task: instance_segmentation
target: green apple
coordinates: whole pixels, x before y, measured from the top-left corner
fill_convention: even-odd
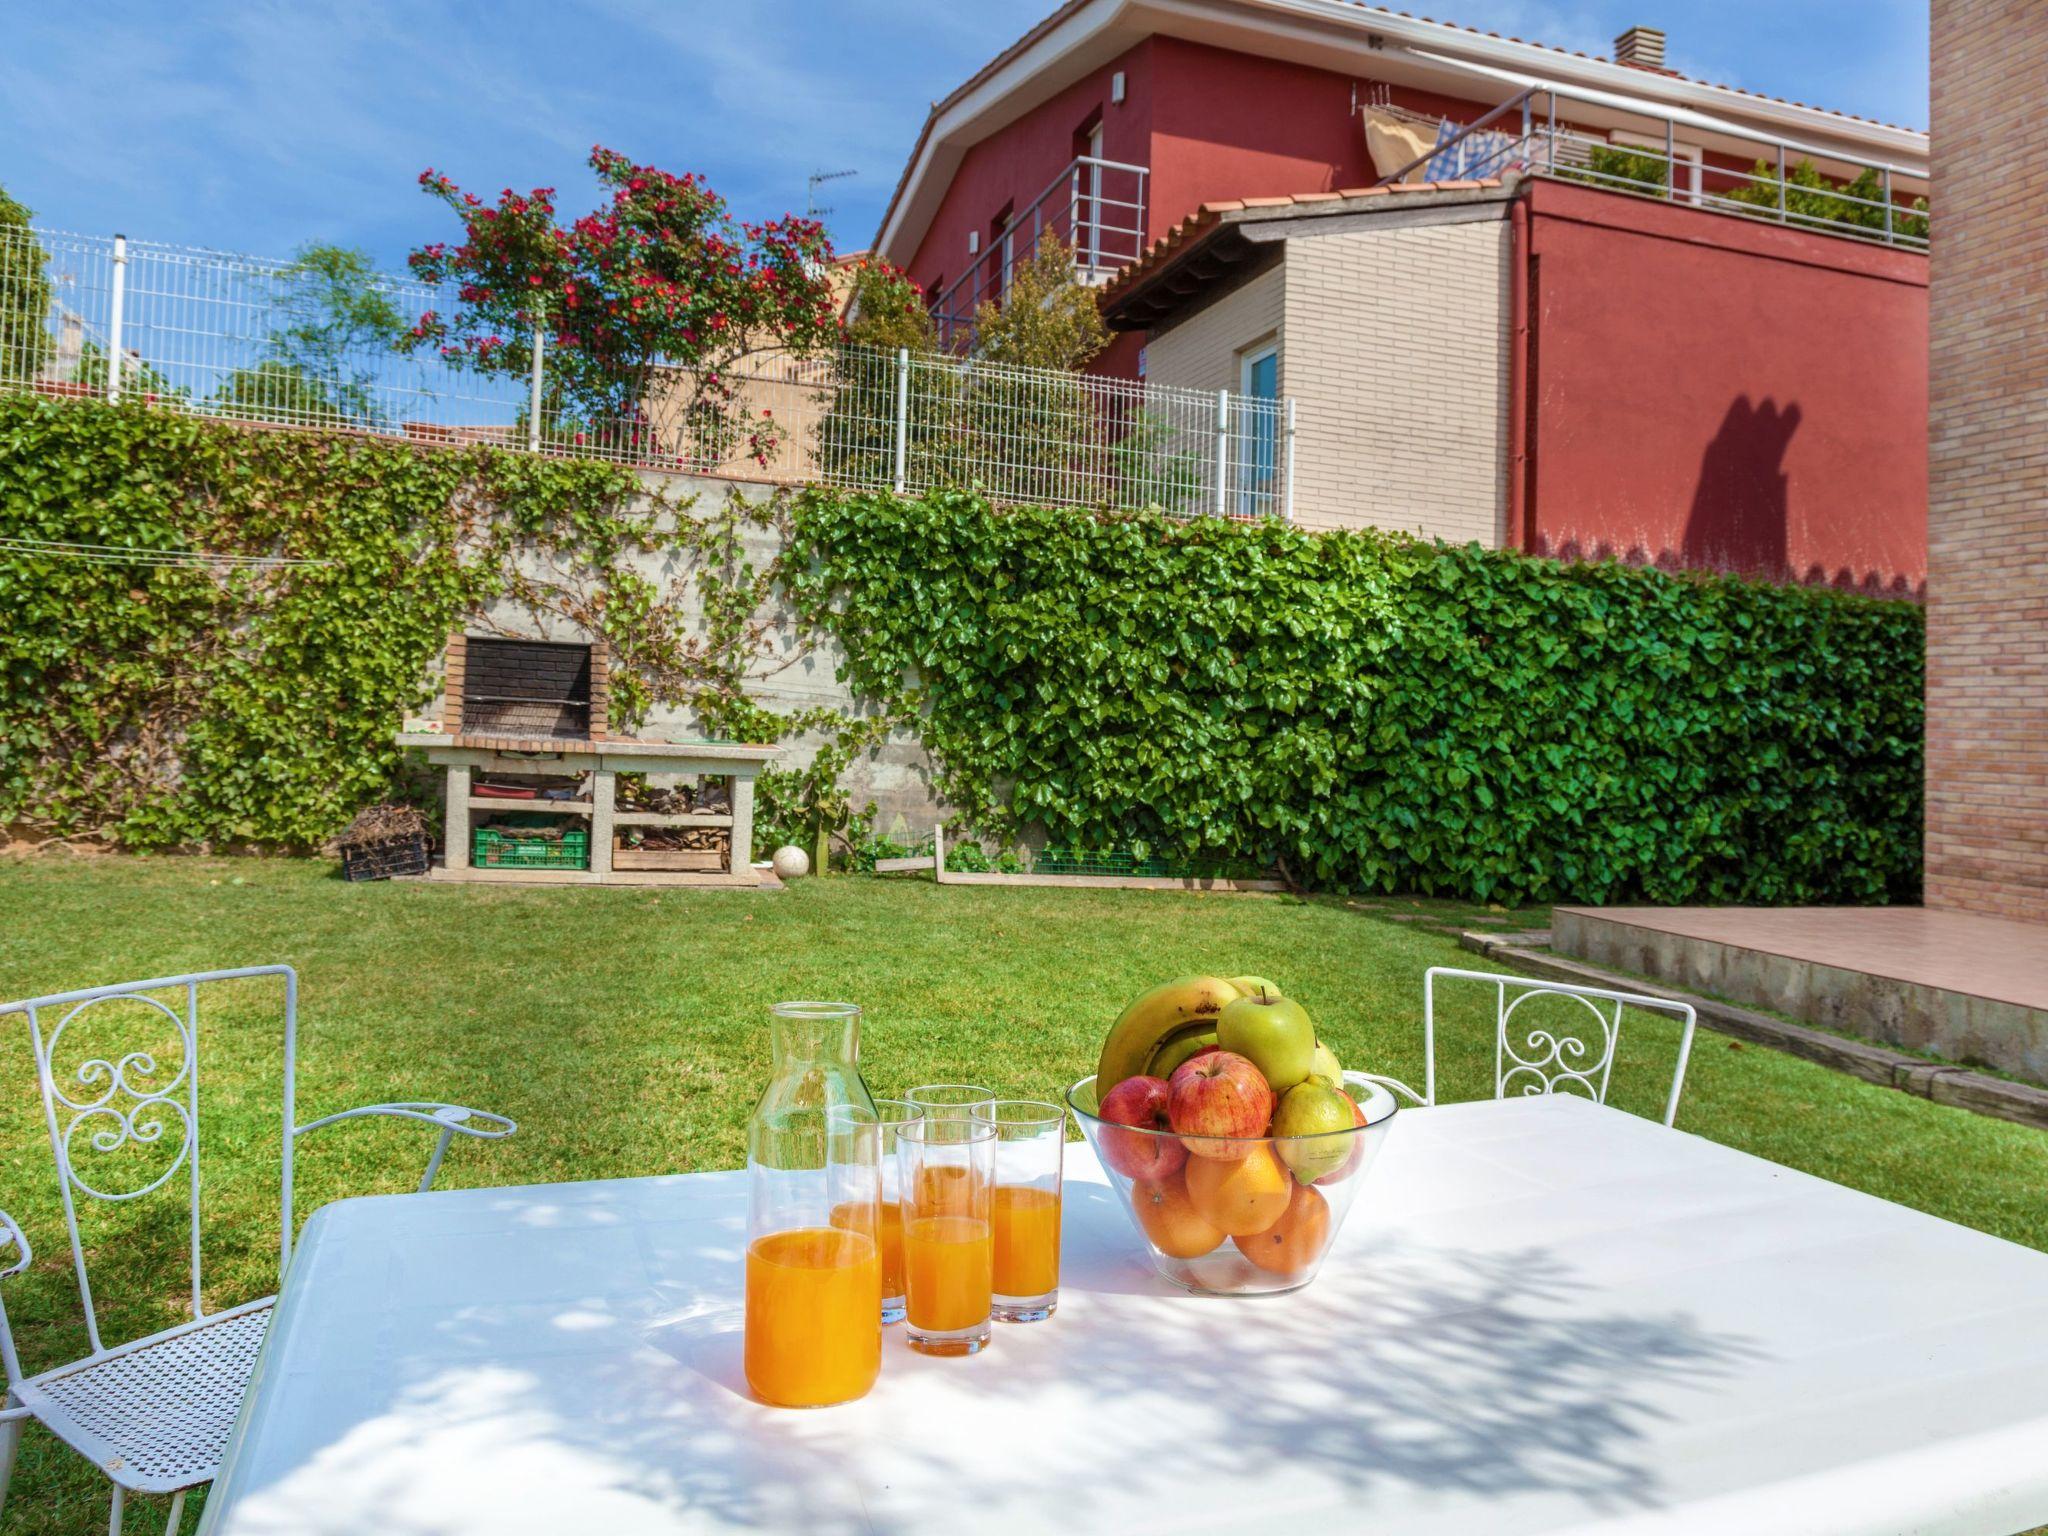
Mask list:
[[[1155,1053],[1147,1069],[1148,1075],[1169,1080],[1176,1068],[1203,1050],[1216,1047],[1218,1043],[1217,1032],[1212,1029],[1191,1033],[1169,1041]]]
[[[1246,996],[1256,996],[1262,994],[1278,997],[1282,995],[1282,990],[1278,984],[1264,977],[1253,975],[1244,975],[1230,978],[1231,985]]]
[[[1337,1056],[1324,1044],[1318,1040],[1314,1048],[1309,1076],[1309,1080],[1339,1091],[1343,1089],[1342,1068]]]
[[[1275,1111],[1270,1132],[1280,1156],[1301,1183],[1310,1184],[1342,1167],[1350,1156],[1357,1137],[1325,1134],[1355,1128],[1357,1121],[1352,1101],[1340,1091],[1313,1080],[1302,1082],[1285,1093]],[[1282,1138],[1311,1137],[1318,1139],[1299,1141]]]
[[[1275,994],[1254,992],[1224,1006],[1217,1018],[1217,1042],[1221,1049],[1248,1058],[1260,1071],[1277,1097],[1304,1081],[1312,1068],[1315,1042],[1312,1022],[1298,1003]]]

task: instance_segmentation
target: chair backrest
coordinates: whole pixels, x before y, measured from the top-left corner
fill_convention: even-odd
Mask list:
[[[202,988],[214,983],[257,977],[280,977],[284,983],[282,1242],[279,1273],[289,1255],[297,976],[289,965],[271,965],[184,974],[0,1003],[0,1016],[23,1015],[27,1021],[47,1133],[55,1163],[81,1301],[94,1355],[104,1350],[79,1225],[79,1198],[118,1203],[141,1199],[176,1183],[184,1197],[189,1240],[191,1303],[194,1319],[206,1316],[202,1292],[200,1082],[200,1002]],[[119,999],[131,1004],[122,1025],[134,1048],[66,1051],[66,1032],[85,1030],[92,1011]],[[162,1148],[152,1176],[129,1187],[112,1186],[101,1169],[79,1167],[86,1152],[109,1156],[129,1147]],[[167,1061],[166,1046],[178,1052],[174,1066]],[[135,1004],[143,1010],[139,1025],[131,1008]]]
[[[1486,983],[1494,992],[1496,1016],[1495,1041],[1496,1098],[1514,1091],[1527,1096],[1576,1091],[1603,1104],[1621,1035],[1623,1010],[1632,1007],[1668,1015],[1681,1021],[1683,1030],[1662,1123],[1674,1123],[1696,1025],[1696,1013],[1692,1005],[1669,999],[1574,984],[1445,967],[1431,967],[1425,977],[1426,1103],[1436,1102],[1434,1038],[1437,985],[1441,979]],[[1565,1023],[1515,1015],[1537,997],[1564,997],[1579,1003],[1584,1016]]]

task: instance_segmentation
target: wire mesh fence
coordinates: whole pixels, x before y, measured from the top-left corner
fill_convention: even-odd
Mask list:
[[[436,446],[475,443],[742,480],[871,488],[977,490],[1000,502],[1161,509],[1176,516],[1286,517],[1294,416],[1291,402],[932,355],[836,348],[802,355],[759,349],[724,368],[653,368],[630,415],[594,416],[563,407],[547,385],[545,344],[532,379],[478,373],[399,343],[444,296],[428,285],[335,266],[342,253],[310,253],[293,262],[57,232],[0,230],[0,388],[59,396],[129,399],[224,420],[383,435]]]

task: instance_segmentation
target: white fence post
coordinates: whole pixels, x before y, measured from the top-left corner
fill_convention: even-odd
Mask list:
[[[120,397],[120,385],[125,293],[125,268],[128,261],[125,236],[118,233],[113,240],[112,273],[106,387],[108,403],[117,403]]]
[[[894,435],[894,490],[899,495],[905,493],[907,481],[907,438],[910,356],[908,348],[898,348],[896,382]]]
[[[1290,396],[1286,399],[1283,519],[1291,524],[1294,517],[1295,485],[1296,411],[1296,399]]]
[[[538,453],[541,445],[541,421],[544,361],[544,309],[537,307],[532,327],[528,441],[528,451]]]
[[[1227,516],[1228,504],[1230,397],[1227,388],[1217,391],[1217,437],[1215,461],[1215,483],[1214,510],[1217,516]]]

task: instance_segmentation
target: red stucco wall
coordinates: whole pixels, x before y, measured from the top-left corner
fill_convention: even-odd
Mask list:
[[[1532,356],[1526,545],[1539,553],[1605,555],[1866,587],[1921,591],[1925,576],[1927,481],[1927,298],[1925,257],[1846,239],[1785,231],[1733,217],[1542,181],[1530,188]]]

